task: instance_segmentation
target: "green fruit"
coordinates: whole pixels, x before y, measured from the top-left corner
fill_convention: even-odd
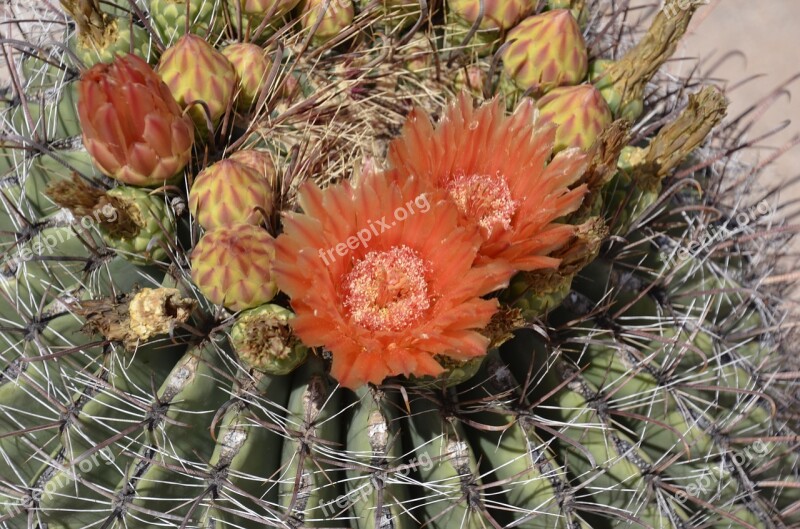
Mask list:
[[[511,306],[520,310],[522,317],[528,320],[533,320],[548,313],[560,305],[570,291],[572,276],[563,277],[556,274],[529,273],[521,273],[514,276],[505,294],[505,301]]]
[[[136,25],[132,26],[123,19],[113,19],[108,24],[100,42],[95,41],[87,35],[80,34],[76,35],[73,46],[75,52],[85,67],[89,67],[99,62],[112,62],[114,58],[131,52],[149,62],[153,62],[156,57],[156,50],[151,47],[149,33],[143,28]]]
[[[606,99],[615,117],[620,117],[635,121],[644,111],[643,100],[646,86],[659,69],[673,54],[679,41],[686,31],[694,13],[700,4],[681,0],[666,0],[647,32],[636,45],[619,61],[599,61],[593,65],[591,79]]]
[[[99,62],[112,62],[116,56],[132,53],[150,62],[156,50],[152,48],[150,36],[145,29],[123,18],[110,14],[108,8],[104,9],[98,0],[62,0],[61,5],[73,19],[78,29],[71,42],[72,51],[77,55],[82,67],[90,67]]]

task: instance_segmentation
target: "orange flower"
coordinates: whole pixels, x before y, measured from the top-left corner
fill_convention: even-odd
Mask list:
[[[536,111],[530,99],[523,102],[510,117],[505,115],[501,101],[496,99],[474,110],[471,97],[463,93],[446,111],[438,126],[434,126],[428,116],[417,108],[407,119],[402,135],[389,145],[389,177],[399,182],[411,177],[419,178],[426,185],[448,194],[461,213],[461,224],[479,230],[483,239],[478,262],[505,260],[516,270],[527,271],[558,266],[560,260],[547,256],[570,240],[574,227],[553,221],[579,208],[587,189],[582,185],[572,190],[567,187],[576,182],[586,169],[587,156],[575,149],[563,151],[551,159],[556,130],[554,126],[536,125]]]
[[[321,189],[307,183],[298,194],[304,214],[288,214],[284,220],[284,233],[277,238],[274,272],[279,288],[290,296],[292,307],[297,315],[293,322],[294,330],[306,345],[327,347],[333,354],[332,374],[343,386],[355,388],[368,382],[379,383],[388,375],[437,375],[444,371],[433,355],[445,355],[461,361],[485,354],[489,341],[477,331],[485,327],[498,307],[496,301],[479,297],[505,286],[512,272],[506,264],[494,263],[481,267],[473,266],[481,240],[475,232],[459,226],[457,208],[441,195],[421,194],[421,188],[413,178],[401,185],[376,175],[367,175],[358,187],[348,182]]]
[[[84,146],[103,173],[126,184],[140,186],[162,185],[183,169],[190,159],[194,136],[194,130],[191,120],[183,114],[168,88],[146,62],[136,56],[128,54],[117,58],[110,64],[99,63],[85,72],[78,84],[78,112],[83,134]]]

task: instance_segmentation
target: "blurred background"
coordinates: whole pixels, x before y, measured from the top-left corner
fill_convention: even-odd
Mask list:
[[[700,59],[700,68],[727,90],[730,101],[729,118],[737,116],[754,106],[762,105],[745,118],[756,120],[745,140],[756,140],[757,147],[743,152],[742,159],[757,164],[781,154],[758,175],[759,184],[767,190],[774,190],[772,204],[781,204],[777,214],[785,218],[787,225],[800,225],[800,146],[792,147],[793,142],[800,141],[800,34],[796,27],[800,19],[800,0],[770,0],[765,2],[748,0],[702,0],[705,4],[697,13],[675,57]],[[788,248],[783,249],[785,256],[777,273],[785,273],[789,283],[792,276],[796,278],[794,285],[788,292],[787,307],[796,314],[800,313],[800,276],[796,266],[800,255],[800,236],[795,236]],[[669,66],[674,72],[681,72],[693,67],[697,61],[675,60]]]
[[[796,25],[800,20],[800,0],[770,0],[766,2],[755,2],[751,0],[695,0],[706,4],[699,9],[670,67],[671,71],[680,72],[694,67],[695,61],[681,61],[679,57],[699,59],[701,69],[727,89],[731,104],[728,117],[736,116],[762,101],[764,97],[783,86],[784,90],[773,95],[773,101],[765,101],[764,114],[758,118],[747,139],[755,139],[779,127],[785,127],[768,138],[758,141],[759,148],[746,154],[750,159],[764,161],[800,137],[800,78],[792,82],[793,77],[800,76],[800,34]],[[786,152],[763,172],[765,185],[780,185],[780,196],[783,203],[800,198],[800,185],[790,181],[800,178],[800,147]],[[800,209],[789,207],[786,213]],[[651,0],[640,4],[653,5]]]

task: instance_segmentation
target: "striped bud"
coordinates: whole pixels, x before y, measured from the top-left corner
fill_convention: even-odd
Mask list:
[[[450,40],[454,43],[462,41],[475,24],[480,19],[475,38],[480,43],[489,44],[496,40],[521,21],[534,7],[531,2],[524,0],[446,0],[449,11],[448,20]],[[491,51],[489,47],[484,49],[487,53]]]
[[[253,169],[261,176],[269,182],[270,186],[274,186],[277,179],[277,175],[271,154],[265,151],[261,151],[253,149],[244,149],[231,154],[228,159],[240,163]]]
[[[166,50],[159,61],[157,70],[162,79],[169,87],[179,104],[185,108],[189,107],[189,113],[199,130],[205,133],[208,129],[207,117],[215,126],[231,103],[237,80],[237,76],[233,66],[228,59],[200,37],[193,35],[184,35],[171,47]],[[201,102],[208,108],[208,116],[205,110]]]
[[[355,15],[354,5],[351,0],[304,0],[301,4],[300,22],[303,28],[308,31],[313,31],[312,42],[319,45],[332,39],[344,31],[352,22]]]
[[[508,45],[502,53],[503,67],[506,74],[520,90],[531,90],[535,93],[544,93],[558,86],[579,84],[586,77],[588,66],[588,56],[585,41],[575,19],[568,10],[554,10],[527,18],[509,32],[506,41]]]
[[[265,229],[247,224],[239,224],[210,231],[199,240],[192,253],[191,260],[193,281],[204,295],[212,302],[236,311],[252,308],[270,301],[278,291],[271,273],[271,267],[274,256],[274,240]]]
[[[558,151],[572,147],[577,147],[583,150],[588,150],[602,133],[611,123],[613,119],[611,112],[606,102],[600,93],[593,85],[586,84],[573,87],[562,87],[554,89],[536,102],[540,112],[540,123],[554,123],[558,125],[554,150]]]
[[[273,207],[273,196],[271,183],[254,169],[235,161],[223,160],[208,167],[199,174],[192,187],[189,196],[189,206],[192,213],[203,228],[210,230],[241,223],[256,225],[260,224],[271,214]]]
[[[227,58],[234,68],[238,78],[238,91],[235,98],[237,108],[244,111],[248,110],[258,99],[269,77],[271,66],[271,62],[267,56],[266,51],[257,45],[249,43],[234,43],[227,46],[222,50],[222,54]]]

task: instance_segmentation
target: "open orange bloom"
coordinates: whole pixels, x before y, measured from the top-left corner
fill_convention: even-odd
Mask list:
[[[347,182],[322,189],[306,183],[298,195],[304,214],[288,214],[284,220],[284,232],[277,240],[273,272],[280,289],[290,296],[292,307],[297,315],[292,322],[295,332],[307,346],[325,346],[333,355],[332,375],[345,387],[355,388],[368,382],[379,383],[389,375],[437,375],[444,371],[433,355],[444,355],[461,361],[485,354],[489,340],[477,331],[485,327],[497,309],[497,302],[480,297],[505,286],[512,272],[503,262],[475,268],[474,262],[482,240],[475,231],[459,226],[459,214],[454,204],[441,195],[421,194],[421,189],[413,177],[401,185],[370,174],[357,186]]]
[[[399,182],[412,177],[448,195],[457,206],[461,217],[461,224],[478,230],[483,237],[478,262],[505,260],[516,270],[527,271],[558,266],[560,260],[547,256],[570,240],[574,227],[553,221],[578,209],[586,192],[584,185],[569,189],[584,173],[588,156],[575,149],[563,151],[551,159],[556,129],[551,125],[536,125],[536,112],[532,101],[524,101],[511,116],[506,116],[501,102],[498,98],[474,110],[471,96],[463,94],[446,111],[438,126],[434,126],[429,117],[417,108],[408,117],[401,136],[390,144],[388,159],[390,167],[388,175]]]

